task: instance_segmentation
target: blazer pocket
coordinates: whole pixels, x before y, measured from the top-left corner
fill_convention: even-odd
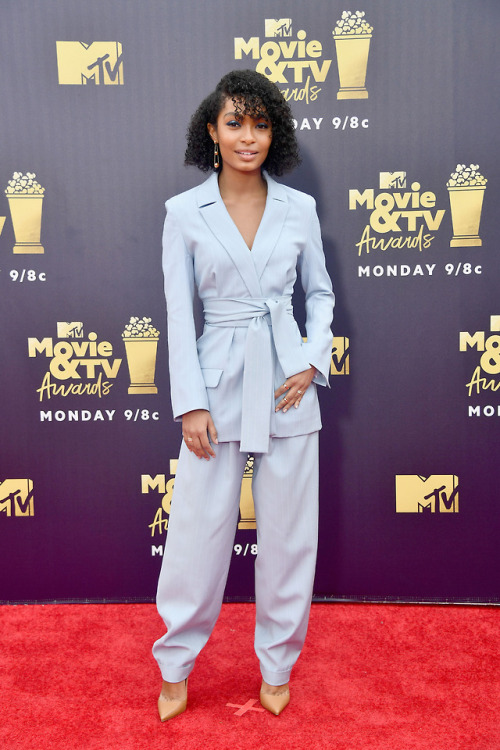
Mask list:
[[[219,383],[223,370],[215,368],[201,368],[202,373],[206,387],[217,387]]]

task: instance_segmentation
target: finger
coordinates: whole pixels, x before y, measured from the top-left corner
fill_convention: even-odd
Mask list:
[[[211,457],[215,457],[215,454],[213,450],[208,437],[208,433],[206,433],[200,437],[200,447],[201,457],[207,460]]]
[[[213,443],[217,445],[218,443],[218,437],[216,429],[212,419],[210,417],[208,424],[208,431],[210,438]]]
[[[198,438],[193,438],[193,441],[188,443],[189,450],[193,453],[199,458],[203,457],[201,453],[200,446],[200,442]]]
[[[296,395],[296,397],[294,403],[294,407],[297,408],[299,407],[301,401],[305,391],[298,389]]]
[[[194,437],[185,435],[184,440],[189,451],[195,454],[199,458],[204,458],[204,451],[201,450],[201,442],[199,438],[195,436]]]
[[[290,390],[287,394],[277,406],[276,411],[282,409],[285,414],[292,405],[297,408],[306,390],[296,389],[298,390]]]
[[[286,412],[289,407],[291,404],[291,399],[287,396],[282,399],[277,405],[275,410],[276,412],[282,409]]]
[[[208,435],[208,426],[201,433],[195,436],[192,444],[194,451],[199,458],[205,458],[209,460],[211,456],[215,457],[215,454],[212,449]]]
[[[287,381],[277,388],[274,394],[275,399],[279,398],[281,396],[289,391],[292,387],[293,386]]]
[[[276,399],[278,396],[283,394],[287,392],[291,387],[290,382],[286,381],[277,389],[276,393],[277,394]]]

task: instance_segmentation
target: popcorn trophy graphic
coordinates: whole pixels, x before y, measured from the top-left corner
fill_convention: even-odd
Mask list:
[[[332,34],[335,41],[337,55],[340,86],[337,96],[337,100],[350,99],[368,99],[368,92],[365,86],[368,58],[373,28],[364,18],[364,11],[344,11],[341,18],[337,22]]]
[[[240,520],[238,524],[238,529],[256,529],[255,511],[252,490],[252,481],[254,457],[250,455],[247,460],[244,471],[242,480],[240,498]]]
[[[482,246],[482,241],[479,235],[479,228],[484,194],[487,180],[479,171],[478,165],[471,164],[468,168],[463,164],[458,164],[455,171],[451,175],[447,185],[449,193],[453,230],[453,236],[450,242],[450,247]]]
[[[129,394],[157,394],[158,390],[154,382],[159,331],[151,325],[151,318],[145,318],[131,317],[122,334],[125,346],[130,378]]]
[[[44,254],[44,249],[40,242],[43,197],[45,189],[35,180],[36,174],[27,172],[24,176],[21,172],[15,172],[5,191],[9,204],[16,242],[13,249],[13,254]]]

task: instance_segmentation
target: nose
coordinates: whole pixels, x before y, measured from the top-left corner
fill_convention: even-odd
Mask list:
[[[246,143],[250,143],[254,142],[255,138],[254,136],[252,124],[246,122],[242,127],[240,131],[240,137],[242,141]]]

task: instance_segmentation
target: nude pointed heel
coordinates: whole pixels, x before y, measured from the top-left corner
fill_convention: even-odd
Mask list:
[[[187,677],[184,682],[186,689],[186,696],[181,699],[168,699],[163,697],[161,693],[158,699],[158,710],[161,723],[175,717],[185,711],[187,706]]]
[[[288,684],[282,687],[284,688],[283,692],[276,694],[265,693],[262,686],[260,692],[260,702],[262,706],[276,716],[280,714],[288,704],[290,701],[290,693]]]

